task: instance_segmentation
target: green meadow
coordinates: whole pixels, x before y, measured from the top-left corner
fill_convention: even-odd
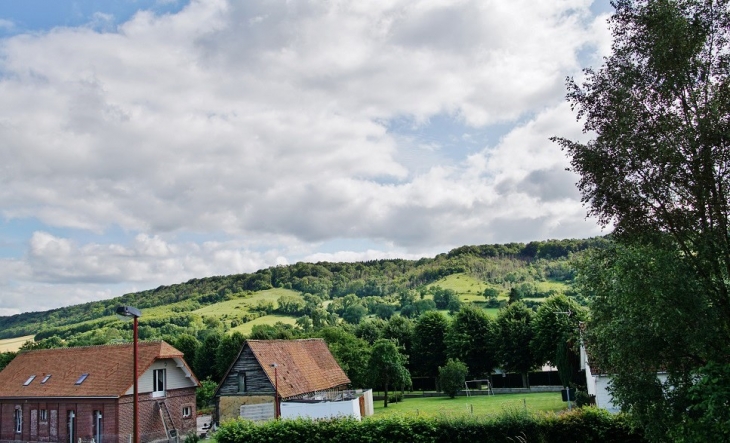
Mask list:
[[[454,417],[470,415],[480,416],[500,414],[506,410],[523,409],[532,412],[557,412],[567,409],[567,403],[562,402],[560,392],[543,393],[511,394],[465,396],[458,396],[453,399],[446,397],[429,397],[407,398],[397,403],[389,403],[388,407],[384,409],[382,400],[374,401],[374,417],[387,417],[396,415],[415,416],[442,416]]]
[[[296,319],[290,316],[278,315],[273,314],[271,315],[266,315],[255,319],[233,328],[228,333],[232,333],[236,331],[240,332],[245,335],[249,335],[255,325],[262,325],[267,324],[272,325],[278,322],[294,325],[296,320]]]
[[[450,289],[457,293],[462,301],[484,301],[483,292],[489,285],[463,273],[459,273],[450,275],[430,284],[426,286],[428,288],[438,286],[444,289]]]
[[[253,293],[249,295],[244,295],[234,299],[221,302],[200,308],[192,312],[203,316],[224,317],[241,313],[253,306],[262,301],[270,301],[274,303],[274,308],[276,308],[278,298],[284,295],[291,295],[298,296],[300,292],[287,289],[279,288],[275,288]]]

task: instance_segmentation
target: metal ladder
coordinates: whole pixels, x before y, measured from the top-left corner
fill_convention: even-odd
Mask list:
[[[179,437],[170,413],[165,402],[163,401],[158,401],[158,405],[160,414],[165,431],[166,434],[170,443],[179,443]]]

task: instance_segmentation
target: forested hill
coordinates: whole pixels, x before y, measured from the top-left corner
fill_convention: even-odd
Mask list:
[[[556,240],[460,247],[435,257],[416,260],[399,259],[336,263],[327,262],[311,263],[300,262],[292,265],[271,267],[251,273],[192,279],[187,282],[124,295],[116,298],[40,312],[31,312],[0,318],[0,339],[35,334],[41,331],[82,323],[94,328],[93,320],[113,315],[118,305],[133,305],[142,309],[169,305],[171,312],[185,313],[232,298],[239,294],[278,288],[290,289],[305,294],[314,294],[326,300],[353,294],[359,297],[385,297],[404,291],[417,289],[451,274],[464,273],[482,281],[497,284],[511,284],[526,280],[525,275],[538,273],[540,278],[566,281],[572,279],[572,269],[566,260],[574,253],[604,244],[605,237],[579,240]]]

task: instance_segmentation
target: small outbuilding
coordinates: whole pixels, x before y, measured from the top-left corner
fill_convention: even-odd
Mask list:
[[[112,345],[37,350],[22,352],[0,372],[0,443],[34,442],[69,443],[87,442],[102,443],[128,443],[133,431],[133,344],[116,344]],[[141,442],[178,440],[180,436],[196,430],[196,390],[199,383],[183,358],[183,353],[163,341],[139,343],[138,352],[139,429]]]
[[[359,417],[372,414],[372,396],[370,391],[348,391],[349,379],[332,355],[323,339],[303,339],[299,340],[249,340],[245,342],[237,357],[224,376],[215,393],[216,409],[216,422],[241,417],[256,421],[273,419],[278,415],[284,418],[302,417],[321,418],[337,416]],[[277,393],[279,408],[277,412]]]

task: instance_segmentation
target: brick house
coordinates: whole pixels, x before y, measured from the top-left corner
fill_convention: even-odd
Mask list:
[[[303,339],[299,340],[247,340],[238,355],[224,376],[215,393],[216,411],[216,421],[222,421],[240,416],[254,420],[265,420],[274,418],[275,410],[275,387],[278,378],[278,392],[283,406],[288,402],[296,401],[316,403],[331,399],[343,399],[343,394],[350,381],[330,352],[323,339]],[[281,407],[282,417],[286,417],[285,407]],[[312,415],[305,412],[298,415]]]
[[[77,443],[79,440],[98,443],[127,443],[133,430],[133,344],[116,344],[111,345],[39,350],[20,353],[0,374],[0,443],[41,442]],[[139,426],[141,442],[168,440],[167,435],[183,435],[196,429],[196,410],[195,393],[199,383],[183,358],[183,353],[163,341],[139,343],[138,354]]]

